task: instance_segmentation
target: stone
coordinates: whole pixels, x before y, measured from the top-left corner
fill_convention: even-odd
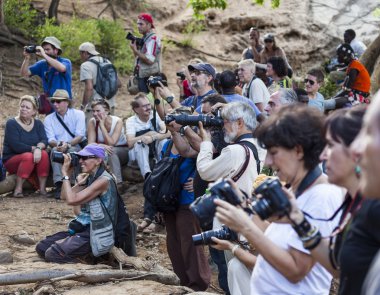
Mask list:
[[[7,251],[0,251],[0,264],[4,264],[13,263],[13,257],[11,252]]]

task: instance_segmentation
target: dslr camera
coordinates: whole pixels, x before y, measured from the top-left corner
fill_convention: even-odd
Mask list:
[[[64,157],[62,152],[57,151],[53,151],[52,154],[52,161],[58,163],[63,164],[64,162]],[[70,167],[78,167],[79,165],[79,161],[80,157],[74,152],[70,152],[68,153],[71,157]]]
[[[215,237],[221,240],[225,240],[236,241],[238,240],[238,236],[237,233],[228,228],[228,227],[224,225],[219,229],[206,231],[199,234],[195,235],[192,236],[193,244],[197,246],[198,245],[207,245],[216,244],[212,241],[211,237]]]
[[[147,84],[148,86],[153,88],[160,87],[159,83],[157,82],[161,82],[164,86],[167,86],[167,80],[164,79],[160,76],[150,76],[147,81]]]
[[[186,78],[185,74],[182,72],[177,72],[176,75],[177,77],[181,78],[181,79],[183,82]]]
[[[211,187],[208,192],[202,196],[198,198],[190,205],[190,209],[199,221],[202,228],[207,228],[212,224],[213,218],[216,210],[216,206],[214,203],[214,199],[220,199],[226,201],[231,204],[235,206],[241,204],[241,199],[236,195],[231,186],[227,181],[222,180]]]
[[[36,50],[37,45],[28,45],[30,46],[25,46],[24,48],[26,52],[30,54],[35,53],[37,52],[37,48]]]
[[[291,210],[291,206],[289,201],[282,189],[282,186],[278,179],[267,179],[255,189],[255,194],[261,194],[262,198],[258,199],[252,206],[253,211],[263,220],[265,220],[272,216],[276,216],[281,217],[288,214]]]
[[[127,32],[129,33],[127,34],[126,39],[131,41],[135,43],[137,47],[141,48],[143,46],[144,42],[143,38],[141,38],[134,36],[131,32]]]
[[[202,114],[198,115],[188,115],[184,114],[176,115],[166,115],[164,119],[165,124],[168,124],[174,121],[179,124],[185,126],[198,126],[201,121],[204,127],[217,127],[222,128],[223,126],[223,120],[221,116],[220,115],[220,111],[218,110],[217,114],[213,116],[206,115]]]

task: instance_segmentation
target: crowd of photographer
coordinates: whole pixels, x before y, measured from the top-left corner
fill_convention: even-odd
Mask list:
[[[49,236],[37,245],[38,254],[51,262],[94,262],[93,258],[107,254],[114,245],[121,246],[129,254],[134,255],[134,225],[119,211],[123,204],[117,191],[123,187],[122,165],[137,166],[144,179],[144,217],[137,229],[146,232],[154,231],[154,219],[162,215],[166,226],[167,249],[173,268],[183,285],[201,292],[209,287],[211,275],[207,253],[218,268],[218,281],[225,294],[329,294],[332,277],[340,277],[339,294],[360,294],[365,278],[380,246],[380,236],[376,226],[380,223],[377,174],[380,168],[377,153],[380,148],[378,123],[380,100],[378,96],[368,110],[362,104],[368,104],[370,82],[368,73],[349,44],[341,44],[337,50],[338,62],[347,66],[342,90],[333,98],[325,99],[318,91],[324,81],[324,73],[318,69],[311,69],[304,80],[305,89],[293,89],[292,69],[283,50],[276,45],[274,34],[266,34],[262,45],[257,28],[250,29],[250,44],[236,68],[218,73],[212,65],[194,58],[177,73],[178,98],[169,87],[166,77],[161,71],[161,42],[155,31],[151,14],[141,13],[136,24],[142,39],[129,33],[127,37],[136,60],[134,75],[129,81],[128,90],[135,95],[131,102],[134,115],[128,118],[124,127],[121,118],[114,115],[115,96],[120,83],[110,61],[100,56],[91,42],[84,42],[79,48],[81,59],[80,80],[85,85],[81,111],[72,107],[71,76],[71,62],[59,56],[62,52],[60,41],[54,37],[46,37],[40,46],[25,46],[21,75],[26,76],[39,75],[42,81],[43,94],[36,99],[30,96],[21,96],[19,115],[6,123],[3,160],[8,171],[17,175],[14,197],[23,197],[22,185],[27,178],[42,195],[48,195],[46,181],[50,168],[53,172],[54,196],[72,205],[76,218],[69,224],[69,230]],[[258,182],[264,165],[275,176]],[[326,120],[324,111],[348,106],[352,108],[334,111]],[[30,66],[30,56],[34,53],[43,59]],[[125,220],[124,237],[115,221]],[[38,112],[47,114],[43,123],[35,118]],[[376,270],[372,270],[371,282],[377,279]]]

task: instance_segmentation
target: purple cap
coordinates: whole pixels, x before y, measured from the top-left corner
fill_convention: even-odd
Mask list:
[[[216,72],[214,68],[214,67],[207,63],[200,63],[196,64],[188,65],[188,69],[190,72],[196,70],[203,71],[207,73],[213,77],[214,80],[216,76]]]
[[[106,155],[104,147],[101,146],[95,143],[93,143],[86,146],[80,151],[76,153],[77,155],[82,156],[95,156],[99,158],[104,159]]]

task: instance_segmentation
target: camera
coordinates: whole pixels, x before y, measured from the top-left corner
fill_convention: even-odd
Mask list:
[[[214,203],[214,199],[220,199],[226,201],[231,204],[235,206],[241,204],[240,197],[236,195],[231,186],[227,181],[222,180],[214,185],[209,189],[209,193],[206,192],[206,194],[198,198],[190,205],[190,209],[199,221],[201,227],[205,228],[209,227],[212,223],[214,215],[216,210],[216,206]]]
[[[267,179],[255,189],[255,194],[261,194],[262,198],[258,199],[252,206],[253,211],[263,220],[265,220],[272,216],[276,216],[281,217],[288,214],[290,212],[291,206],[289,201],[282,189],[282,186],[278,179]]]
[[[207,245],[216,244],[212,241],[211,237],[215,237],[221,240],[226,240],[237,241],[238,237],[237,233],[228,228],[228,227],[224,225],[219,229],[206,231],[199,234],[195,235],[192,236],[193,244],[197,246],[198,245]]]
[[[28,45],[30,46],[25,46],[24,48],[26,52],[31,54],[32,53],[36,53],[37,51],[36,49],[37,45]]]
[[[52,154],[52,160],[53,162],[63,164],[64,162],[64,157],[62,152],[57,151],[53,151]],[[71,158],[70,166],[75,167],[79,166],[79,161],[80,157],[74,152],[70,152],[67,154],[70,154]]]
[[[185,74],[182,72],[178,72],[177,71],[176,76],[180,77],[183,82],[186,78]]]
[[[160,87],[159,83],[157,82],[161,82],[164,86],[167,86],[167,80],[164,79],[160,76],[150,76],[147,81],[147,84],[148,86],[153,88]]]
[[[130,32],[129,31],[126,37],[126,39],[131,41],[135,43],[137,47],[142,47],[144,43],[144,40],[141,38],[135,36]]]
[[[202,121],[203,127],[223,127],[223,120],[220,116],[218,111],[218,114],[215,116],[211,116],[202,114],[198,115],[187,115],[183,114],[177,115],[166,115],[164,119],[166,125],[174,121],[179,124],[185,126],[198,126],[200,121],[201,123]]]

